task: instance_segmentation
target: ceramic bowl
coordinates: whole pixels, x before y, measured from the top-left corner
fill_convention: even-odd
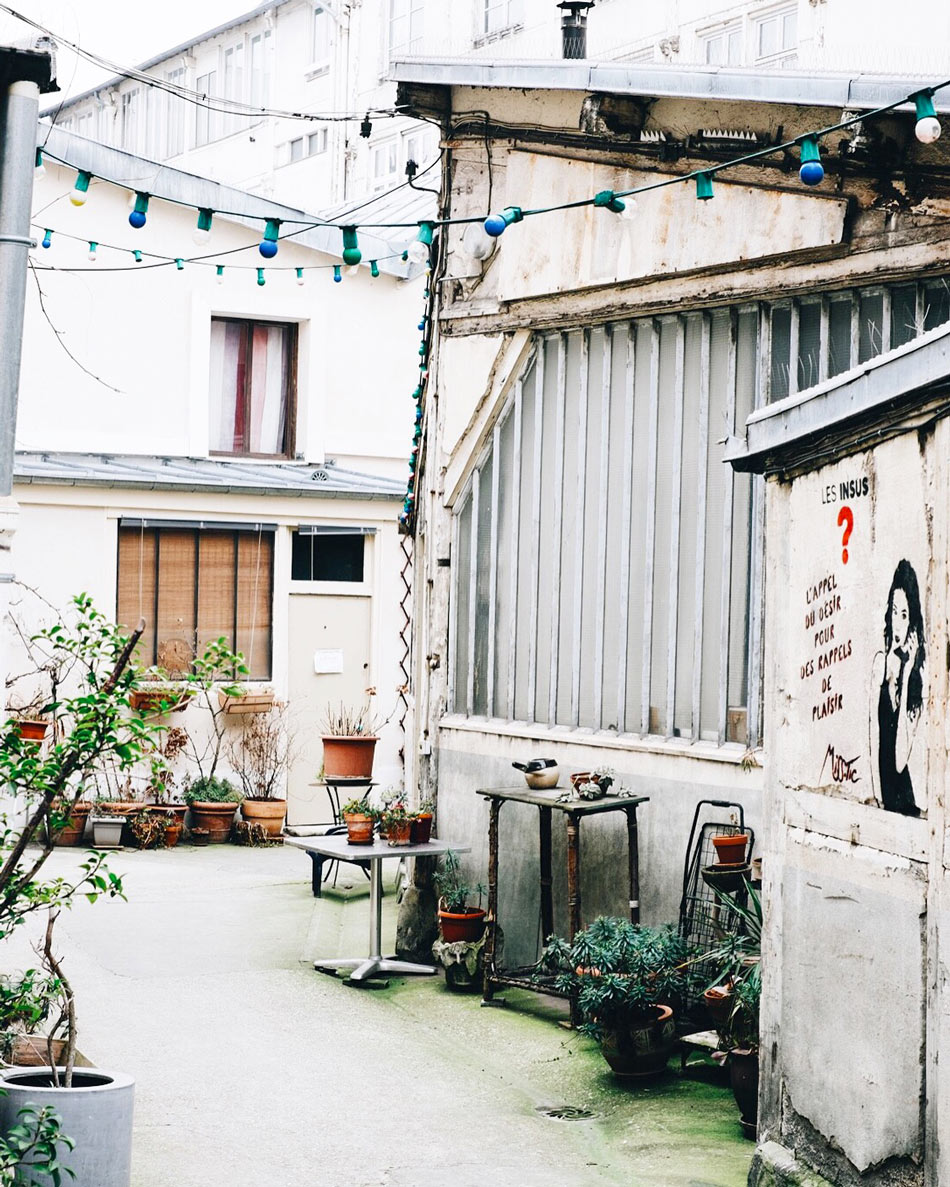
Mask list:
[[[542,790],[557,787],[559,776],[559,767],[555,765],[536,771],[524,773],[525,780],[530,790]]]

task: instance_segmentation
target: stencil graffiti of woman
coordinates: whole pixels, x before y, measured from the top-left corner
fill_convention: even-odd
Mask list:
[[[917,576],[909,561],[902,559],[897,565],[889,592],[884,625],[884,651],[875,654],[872,670],[869,722],[870,730],[872,776],[876,798],[884,809],[911,816],[920,816],[920,809],[915,801],[908,765],[921,712],[923,699],[922,671],[925,658],[924,629]]]

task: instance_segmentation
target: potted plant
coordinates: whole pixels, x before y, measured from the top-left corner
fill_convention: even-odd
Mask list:
[[[30,702],[16,707],[12,706],[8,707],[7,711],[9,718],[16,722],[20,738],[25,741],[38,743],[44,740],[50,725],[49,706],[44,704],[44,697],[35,695]]]
[[[546,974],[555,973],[554,988],[572,998],[582,1019],[581,1031],[599,1039],[603,1056],[617,1077],[639,1079],[653,1077],[663,1073],[675,1040],[674,1011],[686,998],[689,976],[689,948],[673,927],[645,927],[617,917],[600,917],[570,941],[554,936],[546,944],[539,966]]]
[[[76,1067],[77,1022],[74,995],[52,941],[57,914],[76,898],[122,897],[122,879],[108,870],[104,853],[92,853],[81,865],[77,875],[43,878],[43,867],[52,850],[58,820],[67,819],[83,792],[107,766],[128,773],[143,757],[154,740],[151,725],[128,716],[129,695],[136,681],[128,662],[145,623],[129,637],[107,623],[85,594],[74,599],[75,626],[57,623],[27,639],[38,672],[53,684],[48,701],[55,726],[50,744],[41,751],[22,741],[15,719],[0,725],[0,779],[16,809],[0,809],[6,842],[0,865],[0,937],[6,938],[37,911],[48,912],[42,958],[51,990],[39,1010],[53,1020],[49,1037],[63,1039],[63,1054],[46,1067],[4,1070],[0,1112],[0,1167],[13,1166],[6,1158],[13,1145],[21,1148],[15,1164],[42,1182],[54,1182],[67,1164],[80,1182],[123,1186],[129,1182],[132,1120],[132,1081],[121,1074]],[[3,1004],[11,1005],[15,993],[0,1000],[0,1029],[4,1029]],[[47,1124],[55,1112],[63,1121],[51,1130]]]
[[[129,827],[133,840],[137,847],[144,849],[151,849],[168,847],[167,837],[170,824],[174,819],[163,808],[149,805],[133,815],[129,820]]]
[[[248,690],[245,686],[231,691],[219,690],[218,698],[220,707],[228,714],[262,714],[267,713],[275,706],[275,697],[273,689],[266,689]]]
[[[162,715],[183,710],[187,707],[193,695],[193,691],[178,683],[168,682],[156,679],[145,687],[135,688],[130,694],[129,702],[131,707],[143,715]]]
[[[380,719],[372,711],[371,700],[376,690],[370,687],[367,691],[367,701],[362,707],[352,707],[341,702],[337,705],[328,704],[321,722],[323,749],[323,773],[327,780],[363,779],[368,780],[372,777],[375,748],[379,732],[390,718]]]
[[[389,801],[384,808],[381,817],[381,829],[387,837],[390,846],[410,845],[411,841],[412,820],[405,803],[402,799],[395,798]]]
[[[244,821],[250,825],[260,825],[270,838],[281,837],[286,810],[286,801],[282,793],[293,755],[286,706],[277,704],[272,712],[248,714],[243,717],[240,738],[232,741],[230,748],[230,763],[244,794],[241,811]]]
[[[458,855],[450,849],[433,875],[433,884],[439,896],[438,918],[441,936],[445,943],[478,943],[484,932],[485,911],[481,907],[482,896],[488,891],[480,882],[473,887],[463,881]],[[475,893],[478,897],[478,906],[471,906],[468,900]]]
[[[716,850],[718,865],[739,865],[745,863],[746,849],[749,839],[748,834],[741,833],[712,836],[712,842]]]
[[[411,844],[424,844],[430,842],[433,823],[434,804],[431,799],[423,799],[414,813],[411,813]]]
[[[577,796],[582,799],[597,799],[602,798],[613,784],[615,775],[613,769],[608,767],[600,767],[588,772],[581,772],[573,773],[570,777],[572,786]]]
[[[348,801],[342,806],[341,815],[347,827],[348,843],[368,845],[373,843],[373,832],[378,814],[370,805],[366,796],[359,798],[354,798]]]
[[[154,802],[155,807],[162,810],[166,818],[163,842],[167,849],[178,844],[182,835],[188,806],[177,790],[178,782],[171,765],[186,750],[189,740],[188,732],[182,727],[175,726],[164,729],[157,747],[150,755],[150,773],[147,791]]]
[[[191,827],[208,830],[210,843],[221,843],[228,840],[238,805],[243,799],[243,793],[226,779],[211,775],[198,777],[185,785],[184,798],[191,810]]]
[[[81,799],[66,803],[58,799],[52,804],[47,826],[51,831],[53,844],[57,846],[77,846],[82,843],[88,818],[93,807],[92,802]]]

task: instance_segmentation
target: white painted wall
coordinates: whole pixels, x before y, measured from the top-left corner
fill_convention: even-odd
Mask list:
[[[31,252],[36,268],[29,286],[17,435],[17,448],[207,456],[209,438],[208,401],[210,318],[215,315],[292,321],[299,325],[297,450],[303,461],[322,462],[327,456],[350,468],[395,477],[405,476],[413,429],[412,393],[417,375],[418,320],[423,280],[404,282],[383,274],[373,280],[366,267],[334,284],[332,269],[335,259],[286,240],[259,287],[255,268],[266,263],[256,250],[261,231],[216,218],[211,242],[201,250],[191,241],[196,211],[152,199],[146,226],[138,231],[128,225],[129,190],[94,180],[85,206],[74,208],[67,199],[76,175],[48,160],[46,177],[35,184],[36,239],[52,228],[52,247]],[[152,267],[147,255],[136,268],[131,252],[136,248],[169,258],[218,252],[225,269],[223,284],[216,283],[214,266]],[[88,261],[88,239],[99,242],[95,264]],[[305,285],[296,284],[295,267],[304,267]],[[38,287],[42,289],[48,321],[40,305]]]

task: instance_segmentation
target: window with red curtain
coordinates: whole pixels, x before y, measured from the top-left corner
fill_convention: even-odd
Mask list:
[[[296,351],[296,326],[292,324],[221,318],[213,318],[211,324],[210,423],[210,451],[216,454],[270,457],[291,457],[293,453],[293,425]]]

